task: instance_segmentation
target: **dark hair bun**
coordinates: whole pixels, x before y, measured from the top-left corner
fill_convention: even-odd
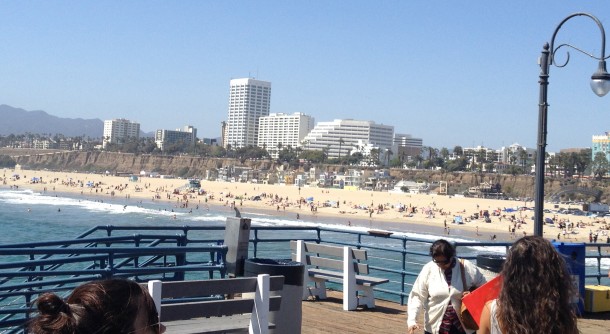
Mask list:
[[[53,293],[47,293],[42,295],[38,298],[37,305],[39,312],[49,316],[58,315],[59,313],[63,313],[70,314],[70,309],[67,303],[60,297]]]

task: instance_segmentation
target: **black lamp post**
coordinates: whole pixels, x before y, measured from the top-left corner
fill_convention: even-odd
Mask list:
[[[544,212],[544,188],[546,144],[547,130],[547,116],[548,106],[547,99],[548,81],[550,66],[564,67],[569,62],[569,51],[567,54],[567,59],[564,63],[559,65],[555,63],[554,57],[558,49],[564,46],[569,47],[599,61],[598,69],[592,76],[591,87],[595,94],[601,97],[607,94],[610,90],[610,74],[606,71],[605,52],[605,33],[602,23],[594,16],[587,13],[575,13],[562,20],[555,30],[550,43],[545,43],[540,60],[540,66],[541,70],[539,78],[540,87],[539,104],[538,134],[537,145],[537,156],[535,168],[535,218],[534,235],[543,236]],[[559,30],[565,22],[572,18],[579,16],[583,16],[591,18],[599,26],[602,41],[600,58],[579,49],[569,44],[562,44],[556,47],[554,45],[556,36]]]

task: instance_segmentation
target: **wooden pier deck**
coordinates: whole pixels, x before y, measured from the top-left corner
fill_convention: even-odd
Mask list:
[[[304,301],[302,305],[302,334],[312,334],[316,333],[335,334],[343,333],[358,334],[382,333],[389,334],[407,334],[406,315],[406,307],[396,303],[376,300],[376,309],[359,308],[355,311],[342,311],[342,297],[340,292],[329,291],[327,300]],[[578,320],[578,326],[582,334],[608,334],[610,326],[610,312],[589,314]]]

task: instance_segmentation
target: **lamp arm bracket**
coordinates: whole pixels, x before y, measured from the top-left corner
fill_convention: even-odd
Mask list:
[[[609,58],[610,58],[610,54],[609,56],[604,58],[598,57],[581,49],[570,44],[565,43],[558,46],[552,51],[551,56],[551,63],[557,67],[560,68],[565,67],[568,63],[570,59],[570,55],[569,51],[566,50],[566,61],[560,64],[556,62],[556,58],[555,57],[559,49],[563,47],[570,48],[575,50],[591,58],[598,60],[605,60]]]
[[[592,58],[600,61],[610,58],[605,56],[605,43],[606,45],[605,31],[602,24],[597,17],[587,13],[578,12],[580,13],[575,13],[563,19],[560,23],[556,28],[552,36],[550,44],[550,65],[555,63],[554,58],[555,54],[560,48],[565,47],[571,48],[584,54]],[[579,17],[580,16],[587,17],[593,20],[599,28],[601,36],[601,43],[600,57],[597,57],[581,49],[569,44],[562,44],[556,47],[554,47],[556,37],[563,24],[569,20],[575,17]],[[569,52],[566,51],[567,55],[567,59],[564,63],[559,65],[555,64],[555,67],[562,67],[566,66],[569,61]]]

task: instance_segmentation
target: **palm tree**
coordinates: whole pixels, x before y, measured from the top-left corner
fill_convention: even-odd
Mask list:
[[[339,154],[338,158],[340,161],[341,157],[341,153],[342,145],[344,142],[343,138],[341,136],[339,139]]]
[[[390,162],[390,159],[393,154],[392,150],[391,149],[387,149],[386,152],[387,165],[389,166]]]
[[[371,149],[370,154],[371,159],[375,165],[378,165],[379,163],[379,149],[375,148],[373,149]]]
[[[527,152],[524,148],[520,147],[518,151],[518,155],[520,160],[521,166],[524,172],[525,172],[525,168],[527,164],[528,157],[528,153]]]

